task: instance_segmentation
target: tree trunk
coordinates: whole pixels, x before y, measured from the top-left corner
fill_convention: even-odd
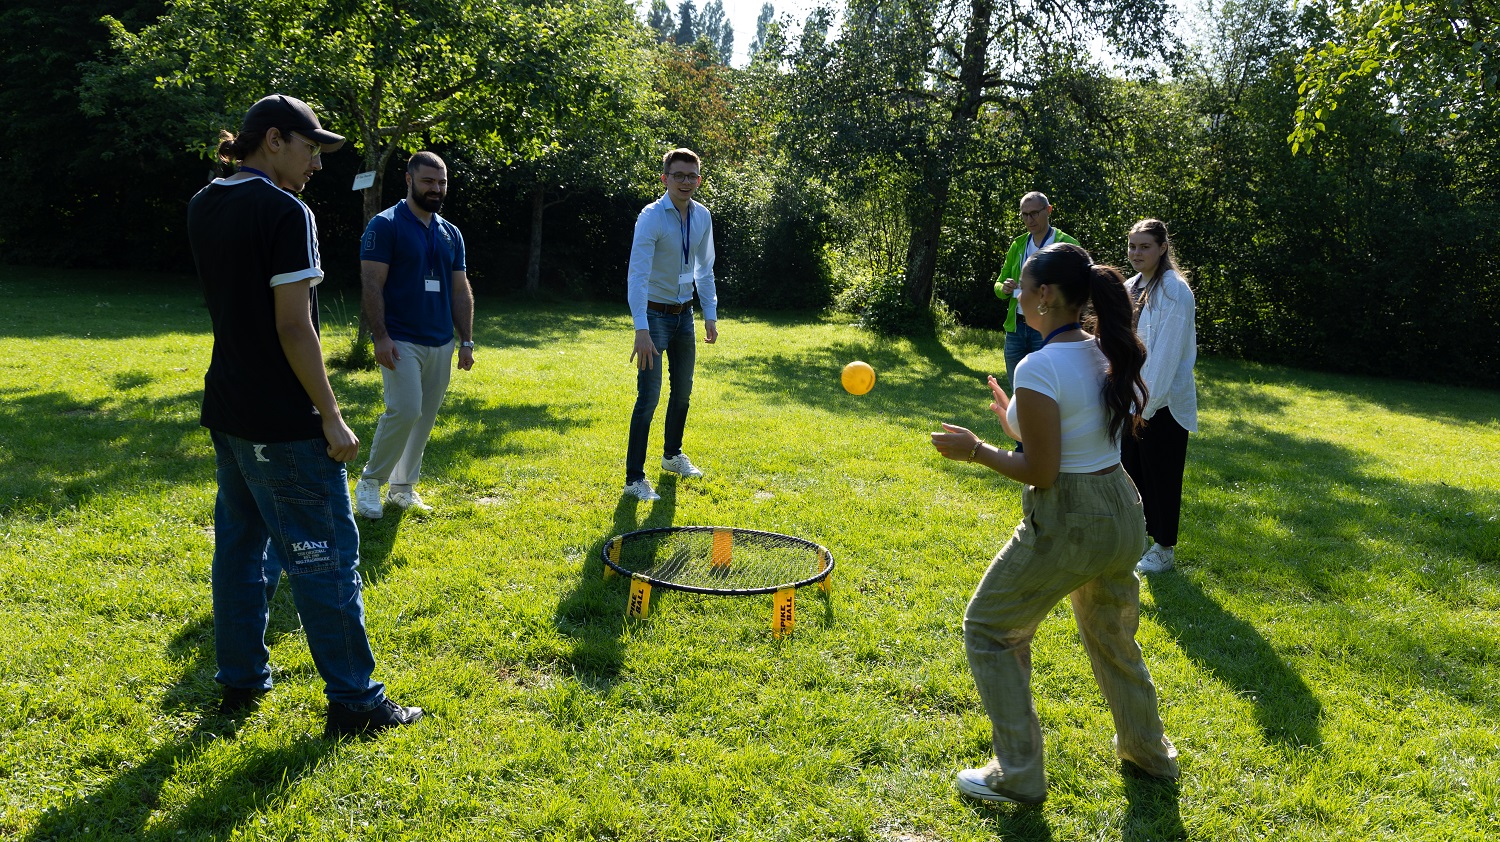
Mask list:
[[[371,186],[362,191],[362,209],[366,224],[382,210],[384,170],[396,148],[393,142],[381,150],[371,134],[367,134],[365,162],[368,171],[374,170],[375,177]],[[369,368],[374,362],[371,340],[371,333],[361,302],[355,337],[344,359],[344,365],[348,368]],[[362,300],[362,278],[360,295]]]
[[[534,297],[539,293],[540,279],[540,264],[542,249],[542,234],[545,188],[539,184],[534,187],[531,198],[531,229],[524,292],[529,297]]]
[[[923,164],[921,192],[909,213],[911,229],[907,255],[905,290],[908,301],[922,311],[932,305],[936,264],[945,212],[955,169],[964,163],[970,136],[981,107],[992,18],[996,0],[970,0],[970,14],[959,71],[959,83],[954,95],[950,117],[941,139]]]

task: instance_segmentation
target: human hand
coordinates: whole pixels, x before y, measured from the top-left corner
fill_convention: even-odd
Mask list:
[[[999,418],[1003,425],[1005,422],[1010,398],[994,376],[990,375],[987,379],[987,383],[992,393],[993,400],[989,407]]]
[[[640,370],[648,370],[654,368],[654,360],[658,352],[651,339],[649,330],[637,330],[635,337],[631,358]]]
[[[705,342],[708,344],[713,344],[717,341],[718,335],[716,324],[716,320],[705,320]]]
[[[474,363],[474,351],[472,346],[460,346],[458,353],[458,368],[465,371],[471,370]]]
[[[324,416],[322,423],[324,437],[328,444],[326,451],[329,457],[341,463],[351,463],[357,456],[359,448],[359,441],[357,437],[342,419],[341,415],[336,414],[330,417]]]
[[[932,444],[943,457],[957,461],[969,462],[981,442],[976,434],[969,430],[960,426],[942,423],[943,432],[930,433]]]
[[[394,370],[394,363],[400,359],[400,353],[390,336],[373,340],[375,357],[378,363],[387,369]]]

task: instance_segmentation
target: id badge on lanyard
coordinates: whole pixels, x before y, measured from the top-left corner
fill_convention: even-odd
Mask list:
[[[694,276],[690,259],[691,209],[690,207],[687,216],[681,223],[680,228],[682,239],[683,263],[684,271],[680,272],[678,277],[679,301],[685,302],[691,299],[693,294]]]
[[[429,293],[440,293],[442,289],[437,247],[437,233],[436,229],[438,222],[435,215],[428,229],[428,238],[429,242],[427,266],[425,277],[425,291]]]

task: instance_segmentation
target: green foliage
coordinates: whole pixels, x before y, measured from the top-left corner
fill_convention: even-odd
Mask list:
[[[687,482],[653,474],[664,499],[649,507],[620,498],[620,466],[633,381],[629,320],[618,307],[478,301],[476,369],[456,374],[427,452],[422,490],[434,514],[360,522],[363,597],[381,679],[395,698],[430,711],[424,723],[368,741],[322,742],[323,693],[285,582],[273,606],[269,639],[276,686],[256,715],[218,718],[209,585],[215,486],[212,448],[196,417],[211,340],[198,296],[156,275],[0,269],[0,659],[0,837],[22,839],[584,840],[821,840],[1340,839],[1481,840],[1495,837],[1500,760],[1492,748],[1500,706],[1500,480],[1482,454],[1500,451],[1494,393],[1200,358],[1201,424],[1189,445],[1179,570],[1144,582],[1139,638],[1185,769],[1175,787],[1124,777],[1109,741],[1114,728],[1064,603],[1041,624],[1032,648],[1036,703],[1046,742],[1050,797],[1040,809],[979,808],[958,800],[952,774],[987,758],[991,733],[963,656],[961,613],[986,564],[1022,516],[1017,485],[935,455],[925,435],[944,419],[998,437],[982,376],[1004,368],[998,336],[974,330],[964,342],[884,340],[834,321],[744,314],[700,352],[686,447],[708,476]],[[625,583],[603,579],[599,551],[610,536],[642,527],[718,523],[801,535],[830,547],[837,561],[831,597],[799,591],[794,635],[772,639],[769,598],[710,598],[657,591],[648,619],[625,620]],[[334,373],[345,416],[366,441],[383,407],[378,372]],[[839,367],[857,357],[876,367],[875,391],[857,398],[839,388]],[[332,343],[353,332],[352,319],[330,308],[323,323]]]
[[[1298,67],[1298,103],[1294,127],[1288,138],[1296,152],[1327,130],[1327,120],[1352,92],[1372,86],[1391,96],[1394,114],[1401,120],[1431,125],[1462,124],[1494,110],[1500,90],[1500,4],[1493,0],[1337,0],[1326,5],[1333,31],[1305,50]]]

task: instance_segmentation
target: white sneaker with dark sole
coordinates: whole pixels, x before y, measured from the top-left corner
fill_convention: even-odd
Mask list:
[[[669,458],[664,457],[662,461],[662,469],[677,474],[686,478],[699,478],[704,475],[703,471],[694,465],[685,453],[680,453],[673,457]]]
[[[373,479],[362,479],[357,482],[355,489],[355,513],[362,517],[369,519],[380,519],[384,513],[380,495],[381,485],[380,481]]]

